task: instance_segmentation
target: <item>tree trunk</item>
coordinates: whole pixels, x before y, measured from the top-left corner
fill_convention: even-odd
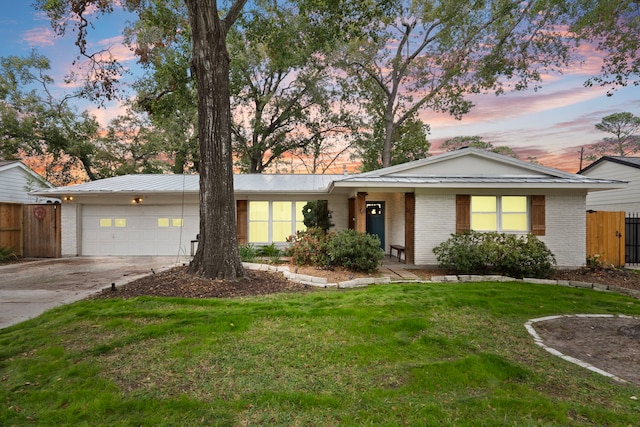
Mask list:
[[[385,118],[384,116],[385,124],[385,139],[383,143],[383,148],[381,158],[383,168],[391,166],[391,155],[393,147],[393,134],[395,129],[394,126],[394,119],[393,114],[391,110],[391,103],[389,103],[389,107],[385,113]]]
[[[229,87],[229,57],[226,47],[226,30],[224,21],[220,20],[215,0],[185,0],[188,9],[193,38],[193,66],[196,74],[198,98],[198,119],[200,190],[200,232],[198,248],[189,270],[192,273],[206,277],[233,280],[244,275],[244,270],[239,256],[236,229],[231,132],[230,94]]]

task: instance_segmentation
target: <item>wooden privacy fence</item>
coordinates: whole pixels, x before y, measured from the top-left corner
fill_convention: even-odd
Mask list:
[[[61,257],[61,205],[55,204],[26,205],[10,203],[0,203],[0,246],[9,247],[18,255],[26,257]]]
[[[23,252],[23,205],[14,203],[0,203],[0,247],[10,248],[13,252],[22,256]]]
[[[596,259],[603,264],[618,267],[625,265],[625,212],[587,211],[586,232],[587,259]]]

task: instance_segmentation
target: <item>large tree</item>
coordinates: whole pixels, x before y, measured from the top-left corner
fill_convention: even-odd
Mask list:
[[[370,36],[354,42],[345,53],[344,64],[355,90],[359,91],[366,107],[369,102],[383,105],[382,109],[368,107],[368,113],[374,115],[371,122],[383,121],[384,125],[381,167],[391,165],[395,131],[423,109],[449,113],[459,119],[473,107],[467,95],[491,90],[499,95],[508,90],[520,90],[537,86],[545,72],[565,66],[570,58],[570,45],[562,26],[574,12],[572,3],[556,0],[533,0],[523,1],[501,0],[469,2],[465,0],[431,1],[395,1],[369,26]]]
[[[399,126],[395,127],[393,133],[391,141],[393,146],[389,165],[395,165],[425,158],[429,156],[430,143],[427,138],[431,128],[416,117],[413,117],[403,121]],[[365,172],[375,170],[382,167],[382,153],[385,140],[385,136],[386,128],[383,120],[377,120],[370,133],[361,133],[355,144],[355,154],[361,161],[360,171]]]
[[[592,155],[587,158],[594,160],[601,156],[609,154],[623,157],[640,151],[640,118],[629,112],[621,112],[609,115],[603,118],[600,123],[595,124],[595,129],[614,135],[610,137],[605,137],[602,141],[591,146]]]
[[[198,98],[198,120],[197,131],[199,150],[200,194],[200,244],[190,267],[190,272],[212,278],[237,279],[245,274],[238,254],[233,183],[232,128],[229,75],[230,67],[230,57],[227,48],[227,38],[233,25],[239,18],[248,0],[238,0],[226,2],[219,8],[217,0],[184,0],[188,12],[191,37],[191,69],[195,79]],[[110,13],[116,5],[122,4],[139,13],[154,9],[155,0],[37,0],[35,5],[46,11],[58,33],[63,35],[70,24],[77,33],[76,43],[82,56],[97,60],[87,49],[87,32],[90,28],[88,20],[92,13]],[[298,13],[309,17],[311,24],[335,29],[328,34],[337,34],[339,28],[349,29],[359,27],[354,22],[363,15],[359,13],[363,2],[357,0],[340,2],[310,0],[306,2],[298,2]],[[117,79],[119,70],[116,64],[108,62],[95,67],[103,72],[94,88],[105,91],[105,97],[113,96],[114,83]],[[261,2],[257,1],[251,5],[259,6]]]
[[[495,146],[490,142],[486,141],[485,142],[481,136],[456,136],[456,137],[445,140],[440,148],[449,151],[453,151],[468,147],[481,149],[508,156],[515,158],[519,157],[509,146]]]
[[[238,254],[233,183],[233,173],[229,79],[229,55],[227,50],[226,39],[231,27],[238,18],[247,0],[232,1],[225,10],[219,9],[217,0],[184,0],[187,7],[192,38],[192,69],[195,75],[198,98],[198,125],[200,188],[200,243],[190,267],[192,273],[212,278],[237,279],[245,274]],[[63,35],[69,25],[73,25],[77,35],[76,43],[82,56],[92,57],[87,48],[87,32],[91,12],[110,13],[117,2],[113,0],[37,0],[36,5],[47,12],[57,32]],[[113,96],[112,87],[118,73],[106,64],[101,89],[105,90],[105,96]],[[129,8],[142,13],[151,3],[143,0],[129,0],[124,3]]]
[[[329,73],[331,58],[338,42],[335,32],[338,28],[330,25],[320,28],[306,15],[298,13],[295,3],[281,2],[271,4],[247,14],[240,20],[238,28],[229,34],[229,47],[232,58],[231,70],[234,146],[242,170],[249,173],[261,173],[286,153],[303,150],[307,147],[335,134],[349,129],[352,119],[338,103],[339,95]]]
[[[139,11],[139,20],[130,23],[125,29],[125,41],[135,52],[145,72],[133,85],[137,95],[134,102],[135,109],[145,111],[149,116],[156,136],[160,141],[163,151],[167,153],[172,173],[186,173],[198,170],[197,109],[196,81],[191,71],[191,46],[192,40],[188,14],[183,0],[155,0]]]
[[[91,179],[96,179],[98,175],[94,167],[96,148],[94,144],[98,137],[99,125],[95,117],[85,111],[80,112],[73,108],[71,101],[73,94],[56,95],[52,89],[55,85],[54,79],[47,74],[50,68],[50,60],[33,51],[29,56],[23,57],[12,56],[0,58],[0,147],[0,156],[6,158],[21,158],[35,168],[42,170],[46,179],[58,185],[64,185],[71,182],[84,172]]]
[[[581,0],[576,2],[580,7],[576,5],[578,15],[571,28],[580,38],[595,46],[596,50],[604,56],[599,74],[587,80],[585,85],[589,86],[596,84],[609,87],[608,95],[612,96],[617,87],[632,84],[636,86],[640,85],[640,2],[629,0]]]
[[[280,157],[295,152],[306,151],[306,147],[338,133],[345,133],[354,128],[352,116],[345,113],[338,103],[338,92],[328,72],[331,54],[336,48],[338,25],[318,27],[308,15],[299,13],[295,2],[282,1],[277,3],[259,2],[260,8],[252,7],[242,14],[226,38],[230,57],[230,81],[233,148],[237,163],[242,171],[250,173],[261,173],[278,162]],[[192,35],[184,2],[180,0],[153,0],[137,21],[126,28],[127,42],[138,54],[146,72],[136,85],[140,107],[149,112],[155,125],[172,133],[171,129],[184,130],[184,138],[176,138],[180,143],[175,149],[192,146],[186,140],[195,134],[188,126],[190,117],[195,129],[195,114],[191,114],[196,104],[195,82],[190,76]],[[175,158],[179,160],[192,153],[177,151]]]

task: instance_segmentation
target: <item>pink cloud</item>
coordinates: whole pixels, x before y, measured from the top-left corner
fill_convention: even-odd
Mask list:
[[[120,35],[113,37],[107,38],[91,43],[89,50],[89,52],[100,52],[99,56],[101,60],[109,60],[114,59],[120,62],[127,61],[135,59],[135,55],[133,51],[124,44],[124,37]]]
[[[53,46],[54,42],[55,36],[51,28],[41,27],[37,27],[26,31],[22,33],[23,40],[27,42],[31,47],[38,47]]]

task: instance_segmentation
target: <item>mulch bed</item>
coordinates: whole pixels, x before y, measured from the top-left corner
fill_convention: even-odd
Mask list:
[[[160,273],[150,275],[114,289],[107,288],[94,298],[119,298],[123,299],[146,296],[193,298],[217,298],[240,297],[289,292],[301,292],[310,290],[307,286],[287,280],[281,273],[262,271],[246,270],[246,277],[236,281],[208,279],[192,275],[187,272],[188,267],[176,267]]]

